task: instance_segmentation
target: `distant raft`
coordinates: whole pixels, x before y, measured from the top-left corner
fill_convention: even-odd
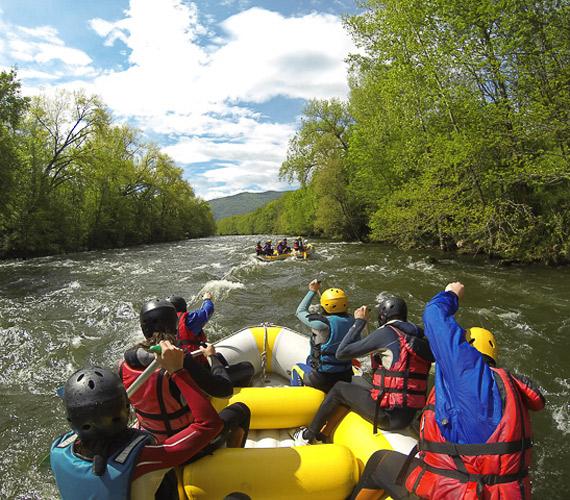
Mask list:
[[[393,449],[407,454],[417,442],[410,434],[381,431],[373,433],[372,425],[353,412],[338,416],[340,423],[328,433],[329,443],[295,447],[291,436],[295,428],[309,424],[324,398],[324,393],[311,387],[289,387],[290,368],[296,363],[305,359],[309,350],[309,338],[286,327],[265,324],[242,329],[216,344],[216,351],[222,354],[230,364],[245,361],[251,362],[257,371],[253,387],[235,389],[232,397],[221,399],[215,398],[211,401],[218,411],[235,402],[244,402],[251,409],[251,425],[246,447],[220,449],[211,455],[178,469],[178,489],[180,498],[195,499],[221,499],[233,492],[242,492],[254,500],[264,499],[273,500],[297,499],[302,500],[339,500],[347,498],[356,484],[369,457],[378,449]]]
[[[290,258],[295,258],[301,260],[307,260],[310,256],[314,254],[314,247],[312,244],[308,244],[303,251],[299,251],[293,250],[289,253],[285,253],[281,254],[273,253],[275,254],[270,256],[264,255],[257,255],[255,256],[258,260],[266,262],[271,262],[289,259]]]

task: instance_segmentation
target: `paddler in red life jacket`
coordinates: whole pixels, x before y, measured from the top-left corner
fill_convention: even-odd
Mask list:
[[[261,244],[261,241],[259,241],[256,243],[255,252],[256,250],[256,255],[263,255],[264,253],[263,248]]]
[[[192,409],[182,397],[178,388],[165,370],[157,370],[130,399],[135,411],[138,425],[153,435],[159,443],[189,425],[194,419]],[[178,318],[174,307],[170,301],[155,299],[143,305],[140,315],[141,328],[146,340],[126,352],[119,368],[120,375],[126,388],[130,386],[154,359],[154,354],[148,352],[148,348],[164,340],[175,343]],[[211,360],[211,370],[194,360],[189,353],[184,353],[183,367],[197,384],[206,394],[216,397],[229,397],[233,392],[233,385],[224,367],[215,355],[214,346],[201,347],[202,353]],[[243,445],[249,426],[249,409],[239,402],[224,409],[220,414],[226,429],[243,437]]]
[[[221,432],[224,424],[207,398],[183,367],[183,352],[164,340],[161,344],[162,351],[158,358],[158,363],[178,389],[183,398],[193,409],[194,421],[158,445],[147,432],[128,427],[130,407],[125,389],[117,374],[107,369],[95,367],[83,369],[74,373],[65,384],[63,397],[68,421],[73,431],[56,438],[52,445],[50,457],[51,466],[61,497],[65,500],[82,500],[88,498],[102,500],[153,498],[166,471],[195,457]]]
[[[203,297],[204,301],[201,308],[195,311],[187,312],[187,304],[184,298],[180,296],[170,296],[167,300],[171,302],[176,309],[178,317],[178,342],[183,349],[187,352],[191,352],[198,349],[207,342],[206,335],[202,327],[196,335],[199,327],[204,325],[213,313],[212,293],[206,292]],[[251,362],[245,361],[231,365],[229,365],[223,356],[219,353],[214,353],[215,358],[224,366],[226,372],[234,387],[247,387],[250,385],[255,372],[255,368]],[[203,355],[193,358],[209,369],[210,365]],[[213,349],[212,345],[209,349]]]
[[[477,326],[465,331],[453,318],[464,294],[464,287],[459,281],[450,284],[427,304],[423,316],[426,334],[437,364],[434,388],[431,392],[420,423],[419,458],[414,458],[415,448],[408,456],[392,451],[381,450],[372,455],[351,498],[361,500],[380,497],[389,493],[393,498],[456,499],[500,499],[519,500],[532,498],[528,472],[531,462],[532,430],[528,410],[538,411],[544,409],[545,401],[539,389],[529,378],[495,367],[497,356],[496,342],[493,333]]]
[[[433,358],[422,329],[413,323],[407,321],[407,305],[403,299],[393,296],[384,296],[379,305],[379,328],[364,338],[360,337],[367,325],[368,315],[368,308],[364,305],[354,312],[355,321],[336,351],[336,359],[347,361],[370,354],[373,372],[372,385],[362,379],[357,383],[342,381],[337,382],[328,393],[312,421],[307,428],[301,428],[295,435],[296,445],[309,444],[322,437],[319,432],[341,405],[354,411],[373,424],[375,433],[377,427],[388,430],[397,430],[407,427],[412,421],[417,411],[422,409],[426,403],[428,375]]]
[[[304,250],[302,238],[300,236],[296,238],[293,243],[293,249],[294,251],[303,252]]]
[[[203,302],[200,308],[196,310],[188,312],[187,307],[187,303],[183,297],[174,295],[170,296],[167,300],[173,304],[176,310],[178,317],[178,329],[177,338],[179,346],[186,352],[192,352],[198,350],[200,346],[205,344],[207,341],[206,335],[203,329],[206,324],[214,313],[214,306],[211,292],[205,292],[202,297]],[[206,366],[208,363],[204,356],[197,356],[196,360]]]

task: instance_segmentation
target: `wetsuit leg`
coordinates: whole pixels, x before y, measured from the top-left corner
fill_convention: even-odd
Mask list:
[[[243,403],[240,402],[232,404],[221,411],[220,416],[224,423],[224,432],[228,431],[226,443],[228,447],[244,447],[246,442],[249,430],[251,414],[250,409]]]
[[[417,497],[406,490],[405,486],[397,484],[397,478],[408,456],[404,454],[390,450],[381,450],[374,453],[368,461],[360,479],[353,491],[350,500],[367,500],[380,499],[385,495],[389,495],[395,499],[416,499]],[[414,458],[408,468],[408,473],[412,470],[419,464],[419,460]],[[402,483],[405,484],[405,477]]]
[[[224,446],[231,447],[244,447],[248,436],[251,414],[250,409],[243,403],[240,402],[232,404],[221,411],[219,415],[224,424],[224,428],[216,438],[201,451],[192,457],[187,463],[192,463],[205,456],[213,454],[215,450]]]
[[[164,477],[158,489],[155,493],[155,500],[178,500],[178,490],[176,473],[174,469],[171,469]]]
[[[234,387],[249,387],[253,378],[255,370],[251,362],[244,361],[233,365],[227,366],[226,370],[231,381]]]
[[[352,377],[352,370],[343,372],[333,373],[327,373],[311,370],[310,372],[305,374],[304,381],[304,385],[310,386],[323,391],[324,392],[329,392],[334,385],[339,381],[350,382]]]
[[[369,388],[362,385],[352,384],[348,382],[340,381],[335,384],[327,395],[307,429],[309,435],[305,434],[305,437],[311,439],[317,437],[330,416],[335,412],[339,405],[343,405],[362,415],[365,419],[374,418],[375,402],[370,395]]]

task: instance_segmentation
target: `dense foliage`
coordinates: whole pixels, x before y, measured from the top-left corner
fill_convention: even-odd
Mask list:
[[[351,58],[349,102],[317,101],[308,104],[302,126],[291,141],[288,156],[281,169],[282,177],[298,180],[304,186],[299,193],[286,195],[280,202],[249,215],[219,222],[219,232],[302,232],[336,237],[385,241],[402,246],[436,246],[524,261],[563,262],[570,260],[570,3],[566,0],[482,0],[474,3],[461,0],[366,0],[363,13],[347,19],[346,23],[361,51]]]
[[[216,228],[207,202],[196,198],[190,185],[182,179],[182,170],[176,167],[171,159],[152,145],[144,143],[134,129],[125,125],[113,125],[110,116],[98,99],[80,94],[63,93],[54,98],[39,97],[31,99],[21,96],[17,75],[13,72],[0,72],[0,169],[2,176],[0,203],[0,256],[30,256],[62,252],[122,246],[148,242],[158,242],[212,234]]]

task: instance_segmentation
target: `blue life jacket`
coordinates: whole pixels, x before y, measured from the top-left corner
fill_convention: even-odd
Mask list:
[[[336,352],[341,342],[348,332],[354,322],[354,318],[346,314],[332,314],[327,316],[321,315],[311,315],[309,319],[316,319],[328,325],[329,327],[329,336],[326,342],[319,344],[314,343],[314,335],[311,336],[311,351],[307,362],[315,371],[326,373],[337,373],[351,370],[352,366],[351,360],[347,360],[341,361],[336,358]]]
[[[104,499],[115,500],[125,500],[130,498],[130,488],[132,475],[140,452],[150,438],[149,434],[142,432],[133,433],[133,438],[123,447],[108,458],[106,472],[101,476],[95,475],[92,470],[92,461],[81,458],[74,453],[73,446],[77,436],[74,432],[69,432],[57,438],[52,444],[50,456],[51,467],[54,474],[59,491],[63,500],[100,500]]]

